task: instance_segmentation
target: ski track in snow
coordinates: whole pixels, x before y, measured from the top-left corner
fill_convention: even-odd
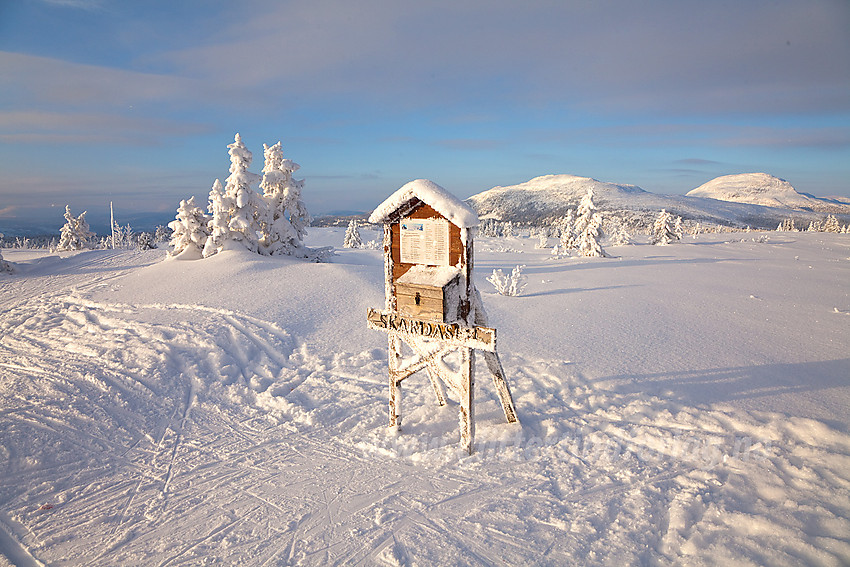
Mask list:
[[[189,565],[212,563],[266,565],[321,565],[718,564],[740,561],[835,565],[850,561],[850,436],[817,421],[722,407],[695,407],[639,393],[626,394],[600,389],[572,363],[502,355],[523,426],[507,426],[483,366],[476,373],[477,453],[470,457],[457,454],[457,402],[438,408],[426,376],[417,375],[404,382],[404,422],[400,434],[386,429],[386,351],[317,353],[276,323],[227,310],[187,304],[126,305],[90,301],[84,292],[124,273],[119,265],[88,286],[68,285],[60,277],[7,304],[0,323],[0,474],[0,553],[16,564],[114,565],[118,564]]]

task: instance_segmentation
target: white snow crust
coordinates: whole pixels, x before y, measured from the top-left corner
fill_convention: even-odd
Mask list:
[[[446,267],[434,266],[416,265],[411,268],[402,276],[398,280],[399,283],[437,287],[443,287],[460,274],[460,270],[455,267]]]
[[[95,250],[67,253],[3,249],[17,270],[0,278],[0,565],[531,565],[847,565],[850,557],[850,242],[846,234],[771,233],[766,241],[754,233],[704,235],[667,246],[605,246],[613,258],[553,258],[531,238],[476,238],[475,282],[499,337],[499,348],[521,424],[507,425],[480,356],[476,384],[476,452],[470,457],[458,451],[458,403],[438,406],[426,374],[418,373],[402,382],[402,430],[387,428],[387,336],[366,328],[365,309],[384,305],[383,257],[380,250],[338,249],[331,263],[316,264],[228,249],[202,262],[164,262],[165,251]],[[519,298],[496,295],[485,277],[523,263],[529,286]],[[307,246],[338,245],[345,234],[343,228],[310,229]]]
[[[374,210],[368,219],[370,223],[377,224],[385,222],[389,216],[404,204],[415,197],[429,205],[455,225],[461,228],[475,228],[480,223],[477,214],[465,203],[434,182],[424,179],[419,179],[407,183],[389,197]]]

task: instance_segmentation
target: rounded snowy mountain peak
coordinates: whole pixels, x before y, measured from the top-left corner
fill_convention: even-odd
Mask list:
[[[686,196],[708,198],[719,200],[776,207],[797,207],[809,204],[810,198],[797,192],[789,182],[766,173],[745,173],[718,177],[688,192]]]

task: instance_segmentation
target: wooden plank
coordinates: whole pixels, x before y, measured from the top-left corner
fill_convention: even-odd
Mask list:
[[[496,330],[491,328],[476,326],[469,327],[453,323],[446,323],[418,320],[403,316],[397,312],[380,311],[370,308],[367,312],[367,321],[369,328],[404,335],[416,336],[440,341],[450,346],[471,348],[491,352],[496,352]]]
[[[486,364],[492,375],[495,388],[499,397],[507,422],[512,423],[518,422],[516,411],[512,397],[498,353],[485,351],[483,354]]]

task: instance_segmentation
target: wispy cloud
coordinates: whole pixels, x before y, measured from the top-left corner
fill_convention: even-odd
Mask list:
[[[203,125],[157,118],[125,116],[115,114],[75,113],[67,113],[43,111],[20,111],[0,112],[0,142],[11,143],[66,144],[84,144],[117,143],[124,145],[158,145],[167,137],[193,135],[209,132],[210,127]]]

